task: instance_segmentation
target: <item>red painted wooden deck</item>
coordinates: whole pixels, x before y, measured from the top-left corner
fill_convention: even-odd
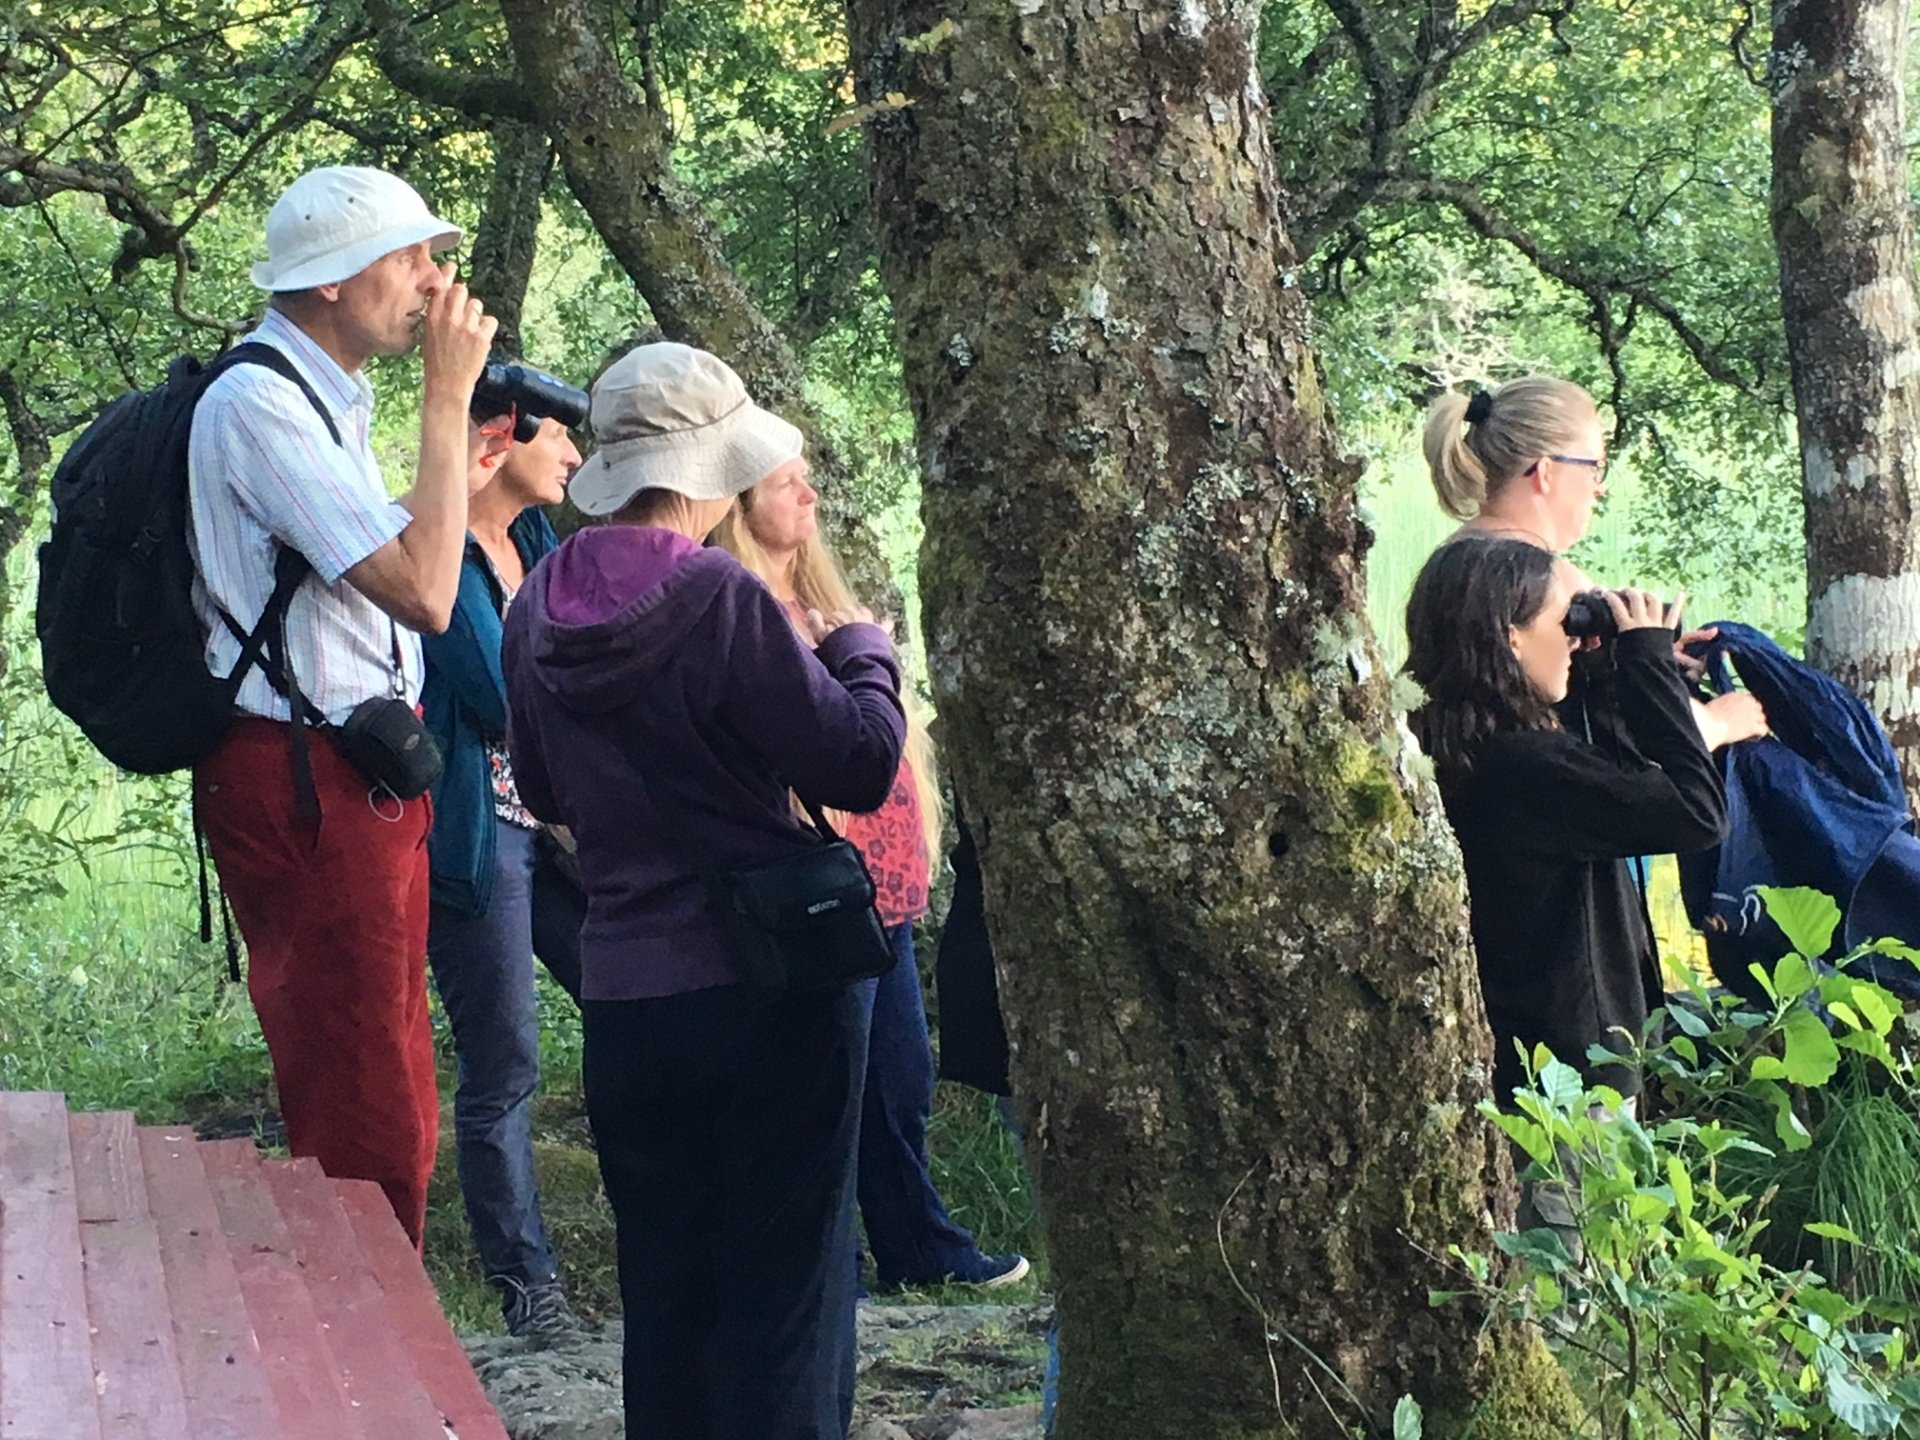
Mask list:
[[[328,1179],[312,1160],[264,1160],[247,1140],[200,1143],[184,1128],[136,1127],[128,1113],[69,1113],[59,1094],[0,1092],[0,1440],[508,1440],[440,1308],[431,1284],[376,1184]]]

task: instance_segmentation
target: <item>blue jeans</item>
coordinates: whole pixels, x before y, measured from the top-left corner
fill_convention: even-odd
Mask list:
[[[627,1440],[845,1440],[854,1390],[853,1169],[866,1045],[864,1015],[851,986],[750,1006],[735,985],[654,999],[584,1002],[586,1097],[603,1179],[615,1222],[624,1323],[623,1400]]]
[[[539,1080],[538,1021],[533,975],[537,858],[534,832],[496,821],[496,872],[488,910],[475,917],[434,906],[429,925],[428,961],[451,1025],[459,1073],[454,1105],[457,1168],[473,1241],[486,1277],[533,1285],[549,1282],[557,1273],[557,1260],[541,1213],[532,1154],[531,1101]],[[543,904],[542,950],[551,970],[578,983],[578,917],[568,921],[564,905]]]
[[[899,960],[887,974],[857,987],[869,1020],[869,1045],[858,1153],[857,1185],[860,1210],[880,1289],[936,1284],[949,1278],[982,1279],[988,1264],[973,1236],[950,1218],[929,1174],[926,1134],[936,1076],[910,923],[889,927],[887,934]]]

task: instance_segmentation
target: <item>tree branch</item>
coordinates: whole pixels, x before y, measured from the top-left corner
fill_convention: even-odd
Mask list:
[[[1408,174],[1394,177],[1380,187],[1379,198],[1388,201],[1436,201],[1449,207],[1483,238],[1503,243],[1518,251],[1543,273],[1587,297],[1595,306],[1603,306],[1610,296],[1624,296],[1664,321],[1706,375],[1750,398],[1762,399],[1755,382],[1732,367],[1668,300],[1652,289],[1646,276],[1589,267],[1551,253],[1539,238],[1497,212],[1477,189],[1461,182],[1432,175]]]
[[[425,101],[483,122],[502,117],[537,124],[541,118],[526,94],[520,76],[511,72],[456,71],[432,62],[412,31],[413,20],[397,0],[369,0],[368,15],[372,22],[376,63],[392,84]]]
[[[522,354],[521,321],[523,304],[535,256],[541,205],[554,160],[552,142],[543,129],[503,119],[493,126],[494,167],[486,203],[472,243],[470,286],[500,323],[494,346],[499,353],[516,358]]]

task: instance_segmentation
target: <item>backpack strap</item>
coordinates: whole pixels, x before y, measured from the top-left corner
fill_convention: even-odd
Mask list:
[[[276,551],[274,588],[252,632],[245,631],[223,609],[219,612],[226,627],[241,644],[240,656],[228,678],[235,692],[249,669],[257,665],[274,690],[288,702],[291,717],[290,766],[295,799],[294,818],[305,826],[317,827],[320,809],[312,771],[307,729],[325,727],[327,718],[300,691],[287,648],[286,621],[294,594],[311,571],[311,564],[297,548],[281,543]],[[306,377],[283,351],[261,342],[246,342],[224,353],[209,368],[214,376],[241,364],[257,364],[294,383],[307,398],[337,447],[344,444],[331,415]]]

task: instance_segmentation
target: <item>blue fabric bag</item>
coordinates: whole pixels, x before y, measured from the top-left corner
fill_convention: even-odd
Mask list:
[[[1769,968],[1792,949],[1754,892],[1761,886],[1812,887],[1834,898],[1844,916],[1826,959],[1833,962],[1862,942],[1889,937],[1920,949],[1920,854],[1895,753],[1871,711],[1845,686],[1791,656],[1758,630],[1733,622],[1717,622],[1718,638],[1689,648],[1708,663],[1708,680],[1718,694],[1733,689],[1729,667],[1766,709],[1772,735],[1717,752],[1728,800],[1728,837],[1717,849],[1679,857],[1682,895],[1690,921],[1703,932],[1714,975],[1726,987],[1757,1002],[1763,996],[1749,966]],[[1920,998],[1920,970],[1896,956],[1867,956],[1855,968],[1909,998]]]

